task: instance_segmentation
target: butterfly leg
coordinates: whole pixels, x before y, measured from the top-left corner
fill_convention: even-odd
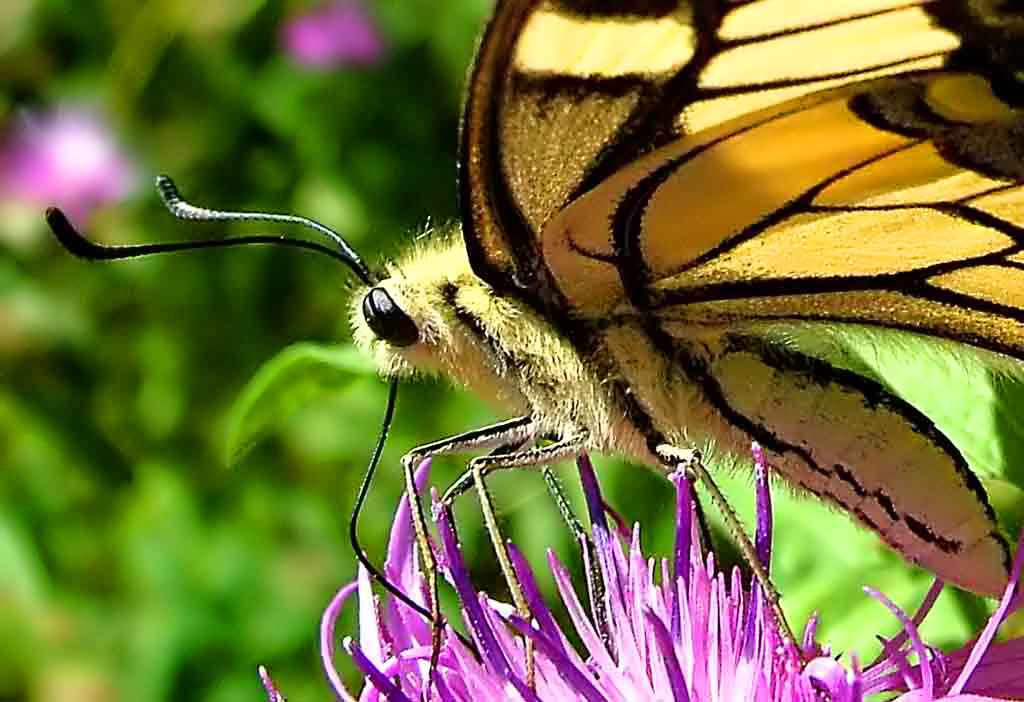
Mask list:
[[[592,619],[599,635],[607,650],[614,650],[608,611],[605,605],[606,586],[603,574],[598,566],[599,559],[594,541],[575,515],[559,480],[550,467],[544,467],[542,471],[548,490],[555,502],[565,523],[585,553],[584,561],[588,587],[587,589]]]
[[[580,433],[550,445],[512,452],[478,457],[470,461],[470,469],[445,492],[440,503],[450,505],[454,499],[471,485],[476,487],[481,503],[486,527],[491,539],[504,576],[512,591],[514,601],[524,617],[529,617],[525,599],[508,555],[507,547],[496,518],[492,498],[485,484],[485,475],[496,470],[542,466],[576,457],[582,451],[587,437],[587,433]],[[463,488],[467,475],[470,482]]]
[[[432,679],[433,673],[437,668],[445,622],[440,609],[437,569],[437,560],[430,543],[426,519],[421,500],[415,484],[415,470],[425,460],[440,455],[512,445],[516,447],[536,436],[536,428],[531,417],[524,416],[453,436],[414,448],[402,458],[407,495],[413,508],[411,512],[413,526],[423,562],[430,602],[432,649],[428,676]]]
[[[458,496],[468,491],[475,484],[475,473],[478,469],[483,476],[495,471],[522,468],[529,468],[548,465],[575,458],[583,449],[588,435],[582,432],[567,439],[563,439],[549,445],[476,457],[471,461],[470,466],[443,494],[442,503],[449,504]]]
[[[761,563],[754,546],[750,540],[739,517],[703,464],[699,451],[692,449],[683,449],[666,444],[662,444],[655,448],[658,456],[667,466],[672,466],[681,471],[691,483],[699,480],[708,492],[716,507],[722,515],[741,555],[750,567],[756,579],[761,586],[767,599],[780,633],[787,645],[793,646],[797,651],[796,639],[785,617],[781,606],[779,593],[771,582],[765,564]]]
[[[583,449],[586,437],[584,433],[569,440],[527,450],[514,450],[477,459],[473,462],[478,471],[471,468],[464,473],[447,489],[442,498],[442,504],[448,504],[475,485],[481,492],[482,508],[488,523],[488,530],[507,581],[513,594],[520,587],[508,563],[504,544],[484,482],[487,473],[496,470],[541,466],[545,482],[565,522],[582,547],[589,552],[589,563],[594,565],[598,562],[592,541],[573,512],[558,480],[548,465],[577,457]],[[611,631],[603,601],[605,584],[601,572],[596,567],[588,569],[587,576],[591,610],[598,633],[607,646],[611,646]]]
[[[493,501],[485,482],[485,474],[496,470],[543,465],[574,457],[582,450],[587,437],[587,433],[581,433],[547,446],[474,458],[470,463],[469,473],[478,493],[486,527],[495,553],[519,615],[528,621],[532,616],[521,584],[512,565],[506,542],[501,533],[495,513]],[[534,644],[528,638],[525,642],[526,650],[526,684],[534,690]],[[448,507],[459,492],[448,489],[442,499],[442,504]],[[462,481],[457,481],[455,487]]]
[[[528,441],[535,439],[538,433],[538,429],[531,416],[523,416],[452,436],[419,446],[413,449],[402,458],[403,466],[415,468],[424,460],[435,456],[522,445]]]
[[[415,449],[403,459],[407,476],[411,475],[411,468],[425,458],[442,454],[493,448],[501,450],[512,447],[512,451],[474,458],[468,470],[444,493],[441,502],[442,509],[448,509],[456,497],[475,485],[478,492],[486,526],[498,561],[519,614],[528,620],[531,616],[522,586],[516,575],[496,518],[492,499],[484,481],[484,475],[492,470],[542,465],[574,457],[582,450],[586,437],[585,433],[547,446],[518,450],[521,446],[536,439],[539,432],[535,422],[530,417],[523,417],[431,443]],[[533,642],[526,640],[527,683],[532,690],[534,683]],[[429,582],[433,601],[437,602],[436,589],[437,583],[435,575]],[[424,553],[425,564],[436,570],[436,560]],[[423,530],[422,540],[426,543],[426,524],[416,525],[414,520],[414,528]]]

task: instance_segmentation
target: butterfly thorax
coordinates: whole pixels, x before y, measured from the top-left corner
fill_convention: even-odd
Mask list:
[[[378,284],[414,323],[419,334],[415,343],[400,347],[382,339],[368,326],[360,303],[368,291],[357,292],[351,317],[357,343],[372,355],[383,375],[406,376],[421,373],[444,375],[499,407],[505,413],[532,416],[545,435],[559,437],[586,431],[589,448],[631,457],[644,462],[656,462],[647,448],[646,438],[630,423],[605,378],[599,378],[577,349],[549,322],[525,304],[513,298],[499,295],[472,272],[462,242],[455,237],[432,240],[414,248],[410,255],[388,268],[385,278]]]

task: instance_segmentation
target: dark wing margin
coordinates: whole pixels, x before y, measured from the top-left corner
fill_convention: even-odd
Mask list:
[[[521,278],[515,260],[531,261],[536,257],[534,237],[506,189],[501,177],[500,139],[496,129],[500,102],[501,80],[511,63],[512,51],[519,31],[538,1],[522,0],[515,2],[507,2],[497,9],[483,32],[470,76],[463,109],[459,169],[460,205],[462,210],[463,232],[470,260],[476,273],[500,290],[508,288],[511,280]],[[513,230],[510,238],[502,228],[501,222]]]
[[[467,91],[461,132],[460,191],[464,235],[473,270],[501,293],[517,295],[542,307],[563,306],[541,251],[541,232],[556,213],[636,159],[686,133],[699,131],[733,117],[820,89],[909,69],[939,67],[957,43],[954,35],[934,28],[927,0],[835,0],[782,6],[777,0],[681,2],[677,0],[502,0],[483,33]]]

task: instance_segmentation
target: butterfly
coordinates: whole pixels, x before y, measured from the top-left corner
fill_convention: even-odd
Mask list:
[[[411,457],[496,448],[501,451],[477,459],[486,470],[547,464],[589,450],[618,454],[667,471],[680,451],[709,441],[733,453],[759,441],[775,471],[796,488],[844,510],[908,559],[969,590],[996,595],[1005,586],[1010,555],[983,487],[957,447],[925,414],[875,380],[798,346],[793,339],[866,326],[949,340],[1024,361],[1024,114],[1020,108],[1024,21],[993,3],[864,0],[727,2],[723,0],[500,0],[486,25],[469,78],[462,119],[460,165],[461,231],[421,244],[358,295],[352,311],[354,335],[388,376],[440,371],[507,409],[508,421],[422,446]]]
[[[246,243],[282,243],[320,251],[347,263],[364,284],[351,310],[355,339],[392,378],[423,371],[444,373],[507,409],[512,419],[418,447],[405,462],[443,453],[496,449],[472,462],[481,471],[543,465],[589,450],[614,453],[667,471],[706,443],[737,453],[758,441],[775,471],[796,488],[846,511],[909,560],[975,593],[998,594],[1006,584],[1010,553],[983,486],[957,446],[929,417],[873,377],[836,360],[819,341],[855,328],[952,341],[1004,369],[1024,370],[1024,113],[1024,20],[997,1],[796,0],[649,0],[499,0],[481,38],[464,102],[459,168],[461,230],[421,243],[378,278],[339,235],[313,220],[287,215],[209,210],[184,203],[170,179],[158,178],[160,194],[175,216],[192,220],[253,220],[300,223],[333,241],[333,245],[258,235],[186,243],[103,246],[85,240],[58,209],[48,210],[48,223],[67,249],[87,259],[111,259]]]

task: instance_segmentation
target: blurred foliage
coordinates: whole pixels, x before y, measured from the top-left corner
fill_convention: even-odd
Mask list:
[[[316,648],[318,614],[338,587],[352,578],[355,563],[345,536],[350,505],[379,429],[386,387],[357,364],[332,380],[334,392],[304,405],[230,469],[224,459],[233,423],[244,439],[275,427],[244,398],[229,409],[261,364],[300,339],[346,350],[349,273],[327,258],[259,246],[91,265],[72,258],[50,241],[37,206],[0,201],[0,631],[0,700],[203,700],[233,702],[262,699],[255,666],[265,664],[291,700],[327,699]],[[429,226],[456,217],[455,154],[461,86],[487,0],[405,0],[369,6],[389,46],[380,64],[314,72],[293,63],[279,50],[278,27],[304,4],[251,0],[4,0],[0,7],[0,124],[13,125],[22,110],[85,104],[102,109],[146,176],[172,173],[188,199],[211,207],[299,212],[336,226],[371,260],[390,254]],[[895,625],[870,600],[850,608],[860,583],[870,582],[911,608],[929,583],[844,520],[804,501],[803,507],[780,506],[776,573],[796,622],[823,608],[825,634],[842,648],[862,647]],[[360,529],[371,554],[380,555],[401,486],[397,459],[413,445],[489,422],[498,416],[467,395],[428,380],[402,386],[397,418]],[[543,548],[553,546],[569,561],[575,551],[537,476],[496,476],[493,485],[506,528],[543,573]],[[170,218],[144,181],[132,200],[98,209],[89,220],[88,235],[106,243],[166,241],[253,231],[253,226],[191,225]],[[672,493],[667,483],[648,471],[601,462],[611,503],[630,521],[642,517],[652,552],[665,553],[670,542]],[[481,581],[501,590],[471,497],[460,504],[464,543]],[[938,643],[962,641],[977,623],[979,608],[963,610],[947,597]],[[443,486],[457,474],[459,462],[443,461],[434,479]],[[749,479],[726,477],[745,511]],[[293,404],[312,399],[300,380],[294,392],[275,388]]]

